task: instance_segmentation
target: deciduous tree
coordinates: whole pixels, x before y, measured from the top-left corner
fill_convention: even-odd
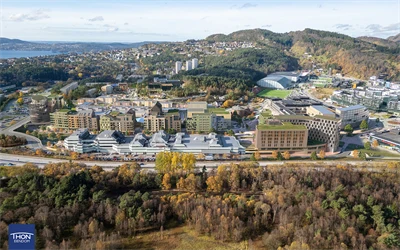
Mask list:
[[[283,154],[283,158],[286,160],[289,160],[291,156],[290,157],[290,152],[289,151],[285,151]]]

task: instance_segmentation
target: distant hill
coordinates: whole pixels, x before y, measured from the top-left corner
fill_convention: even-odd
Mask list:
[[[29,42],[17,39],[12,39],[1,37],[0,38],[0,44],[26,44],[31,42]]]
[[[388,40],[399,43],[400,41],[400,33],[398,34],[397,35],[388,37],[387,40]]]
[[[211,42],[223,42],[242,41],[253,42],[257,47],[266,48],[273,48],[282,52],[282,55],[297,59],[301,69],[312,69],[313,64],[319,67],[332,68],[333,72],[339,72],[348,76],[356,77],[362,79],[368,79],[370,76],[384,73],[388,74],[390,79],[395,80],[400,80],[400,44],[395,43],[399,36],[386,39],[367,37],[354,38],[346,35],[333,32],[324,31],[309,29],[286,33],[275,33],[269,30],[257,29],[234,32],[228,35],[218,34],[208,36],[205,40]],[[261,67],[257,66],[257,70],[264,69],[268,67]],[[234,53],[232,54],[232,61],[236,61]],[[230,58],[226,58],[227,65],[231,61]],[[290,63],[291,67],[296,64]]]
[[[107,43],[85,42],[37,42],[39,43],[25,41],[17,39],[2,38],[0,40],[0,46],[2,50],[24,50],[28,51],[47,50],[66,53],[73,52],[95,52],[107,50],[122,49],[133,48],[137,48],[145,44],[154,43],[161,43],[159,42],[152,42],[148,41],[133,43]]]
[[[362,37],[358,37],[357,39],[371,43],[381,46],[390,47],[394,47],[398,46],[398,43],[395,42],[388,39],[379,38],[375,37],[363,36]]]

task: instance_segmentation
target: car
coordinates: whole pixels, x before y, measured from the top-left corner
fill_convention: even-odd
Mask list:
[[[16,164],[11,163],[7,163],[6,166],[14,166]]]
[[[141,166],[146,165],[143,163],[138,164]]]

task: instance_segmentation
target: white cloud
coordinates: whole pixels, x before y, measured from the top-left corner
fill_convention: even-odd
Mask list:
[[[389,32],[396,31],[400,32],[400,23],[394,23],[386,26],[384,26],[377,24],[371,24],[366,27],[367,30],[372,32],[375,33]]]
[[[347,24],[337,24],[333,26],[335,27],[335,28],[339,30],[348,30],[353,27],[351,26],[353,25]]]
[[[101,16],[98,16],[88,19],[88,21],[93,22],[100,21],[104,21],[104,18]]]
[[[9,16],[9,20],[12,21],[16,22],[33,21],[50,18],[49,15],[47,15],[48,10],[40,9],[25,14],[23,13],[12,14]]]

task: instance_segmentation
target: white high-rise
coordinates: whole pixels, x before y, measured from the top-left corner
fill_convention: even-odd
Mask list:
[[[198,59],[197,58],[193,58],[192,61],[192,69],[196,69],[198,66]]]
[[[186,71],[193,69],[192,68],[192,62],[190,61],[186,61]]]
[[[175,73],[178,74],[182,68],[182,62],[180,61],[176,61],[175,68]]]

